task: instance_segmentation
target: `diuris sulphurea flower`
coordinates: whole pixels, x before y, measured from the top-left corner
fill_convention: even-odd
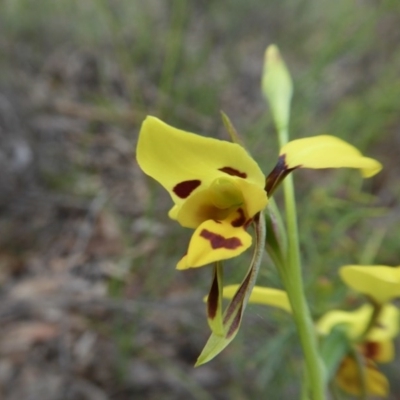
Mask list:
[[[375,320],[373,304],[365,304],[353,311],[330,310],[317,322],[317,330],[322,335],[328,335],[335,327],[339,327],[346,335],[353,350],[349,354],[345,354],[335,374],[335,381],[342,390],[355,396],[360,396],[364,391],[368,394],[380,396],[387,396],[389,389],[389,384],[387,379],[377,368],[375,363],[386,363],[392,361],[394,357],[394,349],[393,340],[399,332],[399,310],[392,304],[383,305],[380,313]]]
[[[197,267],[237,256],[251,246],[252,239],[246,229],[256,215],[267,206],[268,198],[264,189],[265,177],[260,168],[243,147],[235,143],[204,137],[174,128],[153,117],[147,117],[142,126],[137,149],[138,162],[143,171],[158,181],[169,193],[175,205],[169,212],[170,217],[178,221],[181,225],[195,230],[190,241],[187,253],[178,264],[177,269]]]

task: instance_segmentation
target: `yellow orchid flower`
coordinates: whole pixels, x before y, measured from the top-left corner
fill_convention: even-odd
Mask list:
[[[245,230],[256,214],[266,207],[268,198],[264,189],[265,177],[255,161],[250,156],[244,148],[238,144],[200,136],[174,128],[153,117],[147,117],[142,125],[137,148],[137,160],[143,171],[161,183],[169,193],[175,204],[168,215],[179,222],[182,226],[195,229],[194,233],[190,241],[187,253],[177,265],[178,269],[203,266],[212,262],[237,256],[251,246],[252,236]]]
[[[258,213],[265,208],[268,202],[268,197],[286,175],[296,168],[331,168],[348,167],[361,169],[364,176],[371,176],[379,171],[381,167],[380,163],[364,156],[351,145],[339,139],[327,135],[295,140],[282,147],[278,162],[273,171],[268,175],[267,180],[258,165],[241,145],[211,138],[204,137],[174,128],[154,117],[148,116],[142,124],[137,147],[137,161],[144,172],[158,181],[169,192],[174,204],[168,215],[173,219],[177,220],[181,225],[195,230],[190,241],[187,253],[178,263],[177,268],[184,269],[203,266],[212,262],[236,257],[252,245],[252,236],[245,230]]]
[[[346,265],[341,268],[339,273],[343,281],[351,288],[370,297],[380,304],[384,304],[395,298],[400,297],[400,266],[395,267],[383,266],[379,265],[375,266]]]
[[[353,311],[348,311],[332,310],[323,315],[317,323],[317,331],[322,335],[327,335],[336,325],[343,325],[346,333],[349,339],[356,341],[364,332],[368,325],[374,310],[373,306],[369,304],[365,304]],[[382,342],[393,338],[399,333],[399,311],[393,304],[384,305],[374,326],[369,331],[365,339],[372,342]]]
[[[278,289],[258,286],[254,286],[249,299],[249,303],[253,303],[267,305],[280,308],[290,313],[291,313],[291,308],[289,300],[286,292],[282,290]],[[223,288],[223,297],[229,299],[233,298],[239,286],[240,285],[228,285]]]
[[[336,374],[335,380],[338,386],[344,391],[355,396],[359,396],[363,393],[362,386],[362,380],[360,377],[359,367],[356,361],[351,357],[347,356],[342,361]],[[389,383],[386,377],[378,371],[374,363],[366,358],[364,367],[365,381],[367,394],[383,397],[387,397],[389,390]]]

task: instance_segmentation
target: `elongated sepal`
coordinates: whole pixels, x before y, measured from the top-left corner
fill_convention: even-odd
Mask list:
[[[223,289],[222,285],[223,279],[223,267],[221,261],[215,263],[214,268],[214,274],[212,284],[209,293],[207,297],[207,313],[208,323],[211,330],[215,335],[219,336],[223,336],[224,332],[222,306]]]
[[[243,315],[245,309],[252,291],[255,284],[262,258],[265,239],[265,220],[262,212],[255,218],[256,236],[255,247],[253,257],[247,273],[244,279],[240,285],[226,309],[223,316],[223,336],[212,333],[196,362],[195,366],[199,366],[211,360],[221,352],[234,338],[239,330]]]
[[[262,92],[269,102],[273,117],[278,131],[287,129],[289,121],[290,109],[290,105],[293,89],[290,74],[281,56],[278,48],[274,45],[271,45],[266,49],[264,67],[262,78]]]
[[[251,294],[249,299],[249,303],[253,303],[266,305],[279,308],[290,313],[292,312],[290,302],[286,292],[282,290],[274,288],[264,287],[258,286],[254,286]],[[223,288],[223,297],[230,299],[234,296],[237,290],[239,285],[228,285]]]
[[[287,238],[282,219],[278,209],[273,199],[270,199],[265,215],[266,217],[266,229],[267,233],[266,238],[266,248],[267,252],[276,266],[284,268],[285,266],[287,250]]]
[[[241,139],[236,129],[228,116],[222,111],[221,110],[221,114],[222,120],[227,131],[230,137],[232,142],[236,143],[244,147],[243,141]]]
[[[327,382],[332,379],[335,375],[341,361],[350,350],[351,346],[346,331],[339,326],[337,326],[326,336],[321,339],[320,346],[320,351],[321,357],[325,365],[326,374],[326,378]]]

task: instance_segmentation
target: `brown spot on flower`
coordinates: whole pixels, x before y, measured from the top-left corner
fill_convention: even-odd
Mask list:
[[[237,211],[239,214],[238,218],[237,218],[231,222],[231,225],[234,227],[240,227],[244,225],[245,225],[246,221],[246,216],[245,218],[244,212],[240,207]]]
[[[183,199],[187,198],[197,187],[201,185],[201,181],[199,180],[187,180],[189,181],[184,181],[179,183],[173,188],[173,192],[179,197]]]
[[[246,178],[247,176],[247,174],[243,172],[241,172],[236,169],[227,166],[227,167],[220,168],[219,170],[223,172],[232,176],[237,176],[242,178]]]
[[[379,353],[379,344],[380,343],[376,342],[369,341],[365,343],[363,347],[365,357],[366,357],[369,359],[373,359],[377,357]]]
[[[223,248],[230,249],[235,249],[243,245],[240,239],[236,237],[226,238],[225,238],[221,235],[212,232],[205,229],[204,229],[200,232],[200,236],[210,241],[211,246],[214,250],[217,249]]]

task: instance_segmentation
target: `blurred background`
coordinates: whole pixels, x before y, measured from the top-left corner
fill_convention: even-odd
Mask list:
[[[275,42],[280,48],[293,77],[295,89],[291,127],[291,138],[327,133],[342,137],[385,165],[382,173],[364,182],[356,171],[295,171],[304,272],[308,296],[315,319],[331,308],[354,309],[363,300],[339,281],[337,271],[341,265],[355,263],[399,265],[400,207],[400,112],[400,2],[396,0],[312,0],[270,1],[102,0],[2,0],[0,8],[0,398],[8,400],[62,400],[193,399],[198,400],[297,399],[302,370],[301,353],[291,319],[280,311],[250,304],[238,337],[221,355],[207,365],[194,369],[193,365],[209,335],[203,299],[211,280],[212,268],[181,272],[174,269],[190,238],[190,232],[166,217],[172,202],[162,188],[141,172],[134,157],[139,128],[145,115],[152,114],[181,129],[227,139],[219,112],[227,113],[266,174],[276,164],[278,149],[271,116],[259,90],[265,46]],[[226,282],[239,283],[249,262],[246,255],[227,263]],[[258,284],[281,287],[271,261],[266,256]],[[391,382],[392,399],[400,399],[399,361],[383,368]]]

